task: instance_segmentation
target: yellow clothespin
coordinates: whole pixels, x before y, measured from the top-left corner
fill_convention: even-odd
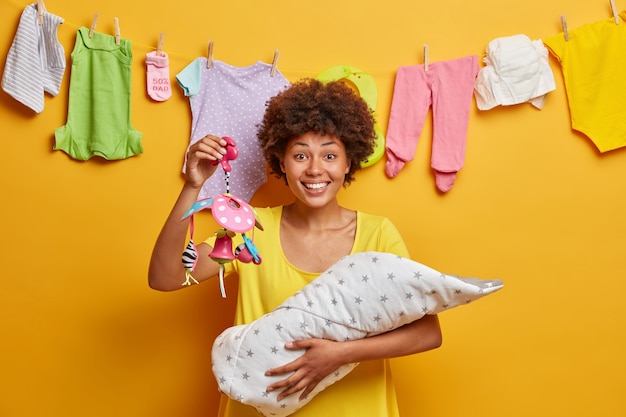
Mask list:
[[[565,15],[561,15],[560,17],[564,35],[565,41],[569,41],[569,36],[566,18]]]
[[[429,70],[429,48],[428,44],[424,44],[424,70],[427,71]]]
[[[120,45],[120,32],[119,21],[117,17],[114,17],[115,36],[115,41],[118,46]]]
[[[270,75],[272,77],[274,77],[277,67],[278,60],[279,56],[279,50],[277,49],[276,48],[274,56],[271,70]]]
[[[38,16],[38,23],[39,25],[43,25],[44,21],[43,16],[43,12],[45,8],[43,0],[38,0],[37,10]]]
[[[612,11],[612,12],[614,19],[616,25],[620,23],[620,19],[618,14],[614,0],[610,0],[610,4]]]
[[[212,65],[213,53],[213,41],[209,41],[208,46],[207,66],[207,69],[210,69]]]
[[[92,38],[95,31],[96,26],[98,18],[98,12],[95,12],[90,29],[89,33],[89,37]]]
[[[156,54],[158,56],[162,54],[163,44],[164,33],[162,31],[159,36],[158,44]]]

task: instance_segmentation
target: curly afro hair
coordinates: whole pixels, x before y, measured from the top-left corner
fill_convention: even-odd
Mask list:
[[[258,138],[271,172],[278,178],[286,178],[280,167],[280,162],[285,153],[288,141],[310,132],[338,137],[346,148],[347,157],[351,164],[349,172],[344,177],[344,187],[354,180],[354,173],[360,169],[362,164],[373,151],[376,135],[374,128],[375,120],[372,112],[365,101],[351,88],[341,81],[333,81],[326,83],[307,78],[297,82],[268,101],[264,117],[258,128]]]

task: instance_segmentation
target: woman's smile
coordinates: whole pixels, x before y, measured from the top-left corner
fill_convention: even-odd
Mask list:
[[[315,183],[302,183],[306,189],[313,191],[320,191],[326,188],[330,183],[331,182],[319,182]]]

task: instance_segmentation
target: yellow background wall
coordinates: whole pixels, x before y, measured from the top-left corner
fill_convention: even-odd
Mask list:
[[[182,184],[180,168],[189,135],[191,118],[188,101],[175,84],[172,98],[164,103],[151,102],[146,93],[144,55],[156,47],[159,33],[164,31],[172,78],[193,59],[206,54],[208,40],[215,41],[214,58],[236,65],[272,60],[275,48],[280,50],[279,70],[292,82],[341,63],[363,69],[375,78],[379,91],[377,115],[385,132],[397,66],[422,64],[422,44],[430,44],[430,63],[483,53],[490,39],[522,33],[535,40],[560,33],[560,14],[566,14],[570,29],[610,17],[609,1],[523,0],[374,1],[370,0],[298,2],[283,0],[148,2],[74,0],[46,1],[48,10],[66,19],[58,34],[69,58],[61,94],[46,98],[44,113],[36,115],[4,93],[0,93],[2,229],[0,257],[0,417],[135,416],[214,416],[218,397],[210,368],[209,350],[214,337],[230,323],[237,283],[228,282],[229,299],[221,299],[216,281],[172,294],[149,290],[146,275],[152,244]],[[392,181],[384,176],[384,161],[362,171],[354,184],[340,195],[346,206],[389,216],[401,230],[415,259],[449,273],[504,279],[506,289],[471,305],[441,314],[445,345],[436,351],[393,361],[403,417],[626,416],[624,351],[625,277],[626,154],[623,149],[600,155],[586,137],[572,131],[560,67],[551,59],[557,85],[541,111],[527,104],[481,112],[472,104],[465,164],[452,191],[443,195],[436,191],[429,160],[433,125],[428,118],[413,161]],[[69,59],[79,25],[89,26],[95,11],[99,12],[98,31],[113,34],[113,17],[119,17],[122,37],[133,40],[132,122],[143,134],[144,154],[125,160],[76,162],[60,151],[52,151],[54,129],[66,122],[69,80]],[[0,53],[5,58],[26,1],[0,0]],[[272,179],[252,200],[257,206],[284,202],[282,184]],[[208,221],[199,221],[199,236],[213,231]]]

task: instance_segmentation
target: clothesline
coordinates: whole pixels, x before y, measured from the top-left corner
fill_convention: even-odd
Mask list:
[[[305,76],[315,77],[322,69],[317,70],[309,69],[283,68],[279,62],[277,68],[284,74],[298,74]],[[191,57],[189,55],[172,51],[167,48],[163,48],[163,51],[167,53],[169,58],[176,58],[188,62],[195,60],[198,56]],[[148,52],[157,51],[157,45],[150,45],[146,43],[139,42],[132,40],[132,44],[134,47],[138,47]],[[388,68],[390,69],[368,70],[364,71],[373,76],[380,75],[394,74],[397,68]],[[23,3],[16,0],[5,0],[6,2],[11,3],[20,10],[22,10],[30,4],[32,4],[32,2]],[[67,26],[75,30],[76,30],[87,25],[70,22],[64,19],[63,26]],[[53,11],[47,10],[51,13],[61,16]]]
[[[310,69],[294,69],[284,68],[279,65],[278,67],[283,74],[303,74],[309,76],[315,76],[320,72]],[[191,57],[188,55],[169,50],[165,48],[169,57],[174,57],[186,60],[188,63],[197,58],[197,56]],[[369,70],[365,70],[365,72],[371,75],[385,75],[396,72],[397,68],[389,68],[391,69]],[[139,42],[132,41],[133,45],[138,46],[147,51],[156,51],[158,47]],[[610,4],[616,24],[620,21],[619,20],[617,9],[614,0],[610,0]],[[25,4],[16,0],[4,0],[22,10],[31,2]],[[565,15],[561,15],[559,18],[562,24],[564,37],[568,35]],[[428,45],[424,45],[424,60],[423,64],[427,67],[429,63],[428,50]],[[64,21],[64,24],[76,30],[85,25],[82,25],[71,22]],[[484,57],[485,53],[483,50],[482,54]]]
[[[410,158],[412,149],[406,147],[393,152],[390,147],[392,126],[391,120],[394,107],[407,108],[411,106],[396,105],[397,100],[413,99],[414,92],[403,88],[406,84],[405,80],[428,80],[434,77],[450,86],[454,86],[461,97],[468,98],[475,96],[479,110],[488,110],[499,105],[511,105],[528,102],[541,110],[547,93],[556,89],[552,72],[548,60],[547,44],[551,47],[552,55],[558,56],[564,44],[574,48],[580,47],[579,42],[572,42],[569,38],[564,16],[562,16],[563,32],[542,40],[532,41],[527,35],[517,35],[493,39],[485,52],[484,67],[480,68],[477,54],[439,63],[430,70],[429,66],[428,45],[424,45],[424,60],[422,64],[395,67],[385,71],[385,75],[396,74],[386,147],[388,152],[397,153],[398,164],[386,164],[387,176],[394,177]],[[603,32],[603,39],[615,38],[623,42],[623,31],[619,25],[626,17],[626,11],[618,14],[613,1],[611,0],[614,21],[607,19],[577,29],[577,34],[583,38],[591,32],[595,34],[594,27],[609,25],[612,29]],[[437,185],[441,191],[446,192],[453,184],[457,169],[448,167],[441,171],[441,175],[436,177]],[[43,10],[42,0],[37,4],[23,6],[15,0],[7,0],[19,7],[24,7],[22,17],[33,18],[33,14],[37,7]],[[617,145],[602,143],[613,139],[593,138],[601,151],[609,150],[626,145],[623,141],[616,141]],[[322,74],[309,70],[285,69],[279,66],[283,79],[285,72],[293,74],[298,73],[308,77],[318,77]],[[88,29],[90,39],[96,26],[98,13],[95,13],[90,29],[71,22],[67,24],[78,32],[83,32]],[[151,52],[168,49],[162,47],[162,36],[156,47],[140,42],[135,44]],[[342,72],[336,76],[354,75],[358,72],[364,74],[368,72],[349,66],[349,72],[345,73],[346,66],[342,66]],[[464,117],[459,120],[458,132],[465,132],[468,114],[463,110]],[[209,69],[212,58],[212,42],[209,40],[206,51],[207,65]],[[197,62],[198,58],[175,52],[171,56]],[[58,44],[56,62],[61,62],[65,58],[62,46]],[[611,49],[614,56],[623,56],[622,46]],[[118,44],[120,36],[119,25],[115,17],[115,37]],[[55,27],[62,21],[62,17],[47,11],[46,15],[50,15],[56,20]],[[449,77],[458,70],[461,75],[470,77],[459,84],[460,76]],[[435,94],[429,91],[430,86],[426,83],[419,90],[425,94]],[[5,69],[9,68],[11,74],[18,74],[16,67],[7,65]],[[37,111],[40,103],[33,101],[31,108]],[[276,49],[272,70],[272,77],[276,63],[277,51]],[[403,121],[411,118],[401,116],[394,118]],[[149,57],[156,54],[149,52],[146,56],[146,65]],[[15,42],[8,53],[15,52]],[[579,71],[584,78],[583,66]],[[422,76],[427,70],[429,77]],[[31,84],[22,82],[22,87]],[[132,43],[127,37],[124,42]],[[82,38],[86,38],[88,34],[82,34]],[[7,92],[3,78],[3,88]],[[462,162],[462,157],[454,159]],[[498,65],[503,62],[509,62],[504,65]],[[458,136],[464,141],[464,135]],[[163,97],[152,97],[159,100]],[[400,134],[395,137],[406,137]],[[602,56],[607,56],[604,50]],[[23,14],[28,10],[29,15]],[[17,98],[17,91],[13,96]],[[32,25],[37,23],[30,21]]]

